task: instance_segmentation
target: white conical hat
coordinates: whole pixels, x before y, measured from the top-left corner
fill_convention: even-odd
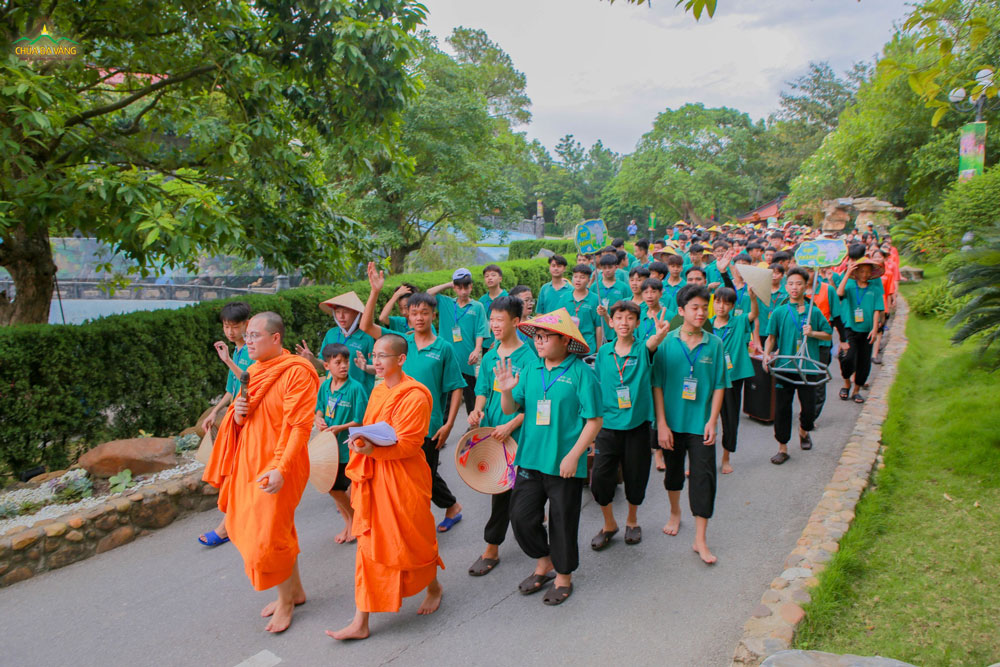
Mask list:
[[[310,475],[309,480],[316,489],[322,493],[329,493],[337,477],[339,462],[339,448],[336,435],[328,431],[322,431],[308,442],[308,449],[310,468]]]

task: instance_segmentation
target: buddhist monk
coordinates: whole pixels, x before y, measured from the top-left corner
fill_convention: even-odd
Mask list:
[[[403,599],[426,589],[426,596],[418,610],[419,615],[432,614],[439,608],[443,590],[437,579],[437,568],[445,566],[439,557],[434,518],[431,510],[432,476],[422,448],[431,417],[432,397],[428,388],[402,372],[409,344],[397,334],[385,334],[374,343],[374,364],[377,376],[385,380],[373,390],[364,418],[365,425],[384,421],[394,428],[397,438],[396,445],[376,446],[361,437],[350,442],[352,453],[346,472],[352,482],[351,501],[354,512],[353,532],[358,542],[355,579],[356,614],[352,622],[340,631],[326,633],[337,640],[364,639],[369,636],[369,617],[371,612],[398,612]]]
[[[309,362],[283,349],[284,325],[280,315],[266,311],[250,319],[245,336],[249,354],[255,362],[251,368],[248,395],[240,397],[228,408],[203,479],[219,489],[218,507],[226,514],[226,526],[230,539],[243,557],[247,575],[256,591],[277,587],[278,598],[263,609],[262,616],[271,618],[265,629],[273,633],[284,632],[291,623],[294,606],[306,602],[297,566],[298,545],[294,514],[309,476],[308,442],[319,383],[317,374]]]

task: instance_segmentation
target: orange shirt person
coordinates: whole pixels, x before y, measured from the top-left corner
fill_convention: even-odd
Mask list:
[[[262,616],[271,618],[266,628],[271,633],[283,632],[291,623],[294,606],[306,602],[297,566],[298,542],[293,517],[309,476],[308,442],[319,383],[317,373],[309,362],[283,349],[284,325],[280,315],[264,311],[249,320],[245,337],[250,357],[257,362],[249,369],[250,379],[248,396],[240,395],[229,408],[221,427],[203,479],[219,489],[218,507],[226,514],[226,528],[230,538],[243,558],[246,572],[255,590],[278,587],[278,598],[263,609]]]
[[[351,501],[354,512],[352,531],[358,542],[355,576],[356,613],[352,623],[336,632],[327,631],[327,635],[337,640],[362,639],[369,637],[369,617],[372,612],[398,612],[403,599],[426,589],[426,596],[417,613],[421,615],[434,613],[440,605],[442,590],[437,578],[437,567],[445,567],[438,554],[437,535],[431,504],[432,475],[422,449],[431,416],[432,398],[428,388],[402,372],[408,345],[404,338],[395,334],[385,334],[374,343],[375,374],[385,380],[372,391],[364,419],[366,425],[384,421],[394,428],[398,442],[389,446],[376,446],[361,437],[350,442],[352,454],[345,473],[352,480]]]

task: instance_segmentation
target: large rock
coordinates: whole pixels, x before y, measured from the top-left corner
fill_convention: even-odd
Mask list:
[[[85,453],[79,460],[79,464],[93,476],[107,478],[127,468],[135,475],[153,473],[175,467],[178,463],[175,453],[175,443],[173,438],[135,438],[137,439],[118,440],[104,443]]]
[[[214,406],[206,409],[198,418],[194,425],[181,432],[182,436],[192,433],[196,433],[201,439],[206,434],[202,427],[202,423]],[[215,421],[215,431],[220,427],[225,416],[226,410],[220,410],[217,414]]]

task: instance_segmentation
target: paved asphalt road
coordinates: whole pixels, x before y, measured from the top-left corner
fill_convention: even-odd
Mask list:
[[[640,516],[645,538],[639,545],[626,546],[620,536],[600,554],[589,549],[589,540],[601,527],[601,512],[586,490],[580,530],[581,566],[574,576],[575,595],[561,607],[544,607],[541,595],[520,596],[516,585],[532,571],[533,563],[521,553],[511,533],[501,549],[502,564],[485,578],[470,578],[466,569],[481,552],[483,526],[489,511],[489,498],[472,491],[457,477],[451,444],[441,471],[465,507],[463,521],[440,538],[445,596],[441,609],[429,618],[415,615],[420,597],[405,600],[401,613],[373,615],[372,637],[364,642],[337,643],[322,632],[344,626],[353,615],[354,547],[332,542],[342,523],[331,499],[308,487],[296,516],[302,551],[300,566],[309,601],[297,610],[292,627],[281,636],[268,636],[258,612],[274,593],[253,591],[244,574],[241,559],[231,544],[209,550],[198,545],[196,535],[214,526],[220,514],[213,511],[190,516],[124,547],[0,590],[0,663],[7,665],[191,665],[265,667],[273,665],[539,665],[544,664],[727,665],[746,619],[793,546],[832,474],[859,407],[837,399],[834,382],[810,452],[800,452],[794,438],[790,461],[778,468],[767,460],[776,450],[771,428],[743,418],[734,474],[720,477],[715,516],[709,524],[709,542],[720,562],[706,567],[691,550],[694,524],[686,508],[680,536],[667,538],[661,531],[668,509],[661,475],[654,471]],[[620,523],[624,526],[624,502],[620,489],[615,501]]]

